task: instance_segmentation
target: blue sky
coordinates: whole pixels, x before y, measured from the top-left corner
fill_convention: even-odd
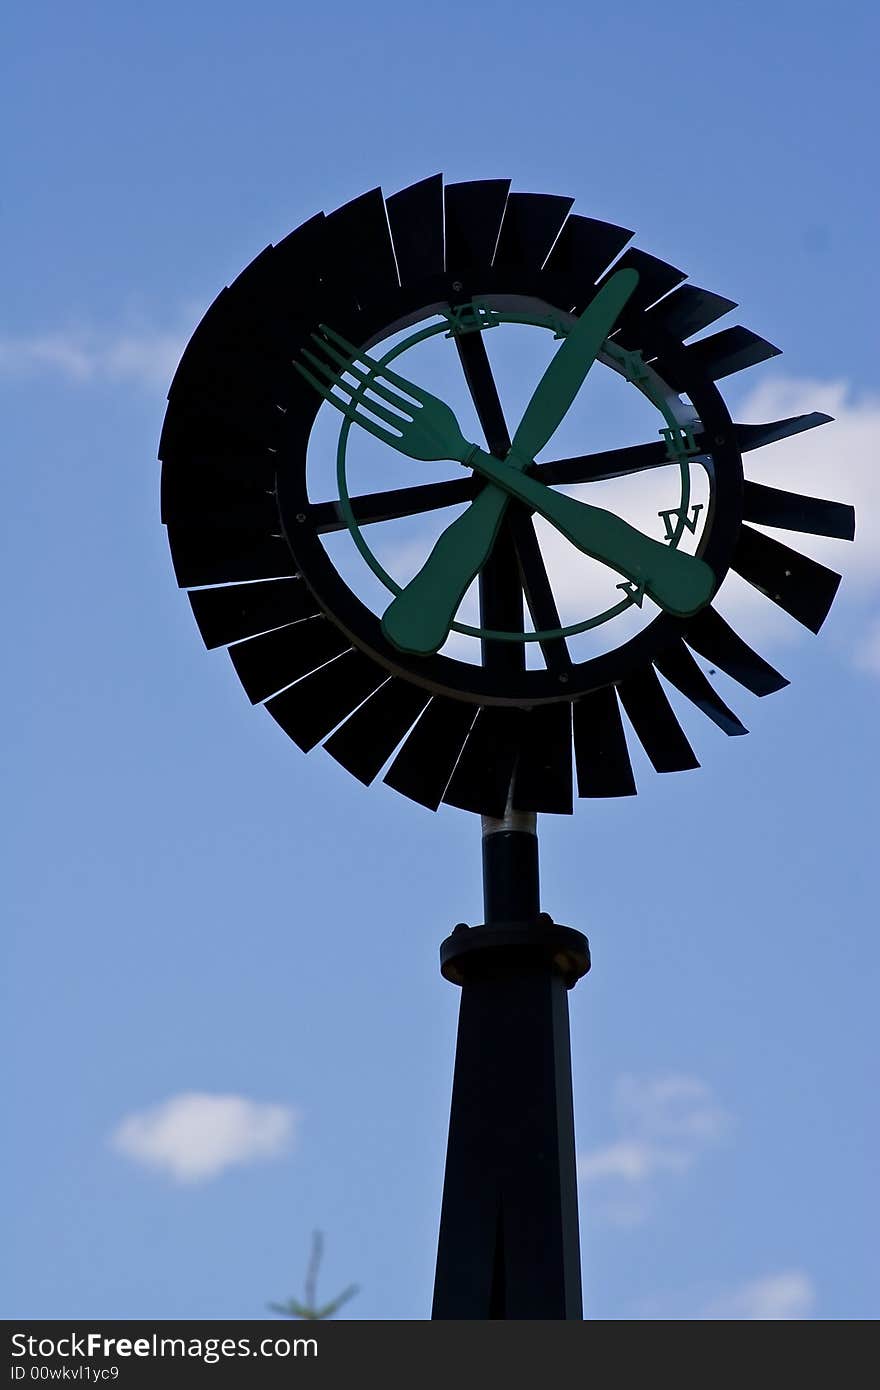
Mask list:
[[[820,637],[731,592],[744,632],[793,682],[766,701],[735,695],[751,736],[733,741],[688,718],[702,771],[658,778],[638,762],[639,798],[579,805],[574,817],[541,821],[544,906],[591,937],[595,969],[571,996],[586,1314],[603,1319],[876,1318],[876,715],[880,675],[876,325],[876,10],[847,0],[829,10],[772,0],[760,7],[544,4],[523,15],[506,5],[365,6],[44,4],[36,0],[5,17],[0,376],[4,420],[5,854],[4,996],[6,1263],[2,1306],[7,1317],[247,1318],[300,1289],[313,1228],[327,1233],[321,1292],[359,1282],[351,1317],[424,1319],[430,1304],[458,995],[437,973],[437,945],[454,922],[480,919],[478,825],[463,812],[426,813],[380,785],[365,791],[320,751],[305,759],[262,711],[251,711],[224,655],[205,653],[175,582],[159,517],[156,452],[167,386],[183,344],[209,302],[265,244],[380,182],[386,194],[441,169],[449,180],[510,176],[516,189],[570,194],[579,212],[636,228],[636,242],[742,306],[736,318],[783,348],[784,356],[734,379],[725,394],[741,420],[826,408],[839,423],[750,459],[749,476],[858,505],[857,545],[800,546],[844,570],[842,593]]]

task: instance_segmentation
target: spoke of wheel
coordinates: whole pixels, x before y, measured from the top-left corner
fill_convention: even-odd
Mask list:
[[[571,485],[620,477],[665,465],[668,461],[665,443],[657,442],[534,465],[528,472],[548,485]],[[472,500],[484,485],[480,480],[470,477],[437,484],[431,484],[360,496],[351,500],[355,516],[361,525],[430,511]],[[740,452],[746,452],[829,422],[831,417],[816,412],[760,425],[734,425],[734,437]],[[346,528],[337,502],[324,502],[311,506],[310,517],[320,534]],[[701,436],[697,435],[698,446],[703,442]]]
[[[361,525],[402,518],[468,502],[474,499],[485,484],[474,476],[351,497],[351,506],[357,522]],[[533,465],[528,473],[548,484],[574,484],[620,476],[668,464],[665,445],[659,441],[641,446]],[[338,501],[314,503],[309,510],[309,518],[320,535],[346,529]]]
[[[663,440],[646,444],[538,464],[533,467],[532,474],[546,484],[567,485],[618,478],[670,464],[667,446]]]
[[[508,507],[490,556],[479,576],[481,626],[485,628],[521,632],[524,623],[522,590],[518,578],[518,562]],[[455,341],[467,384],[486,439],[489,452],[503,460],[509,452],[511,441],[481,332],[456,335]],[[484,641],[482,645],[483,666],[494,671],[522,671],[525,667],[524,643]]]
[[[519,562],[522,586],[535,629],[539,631],[560,628],[562,624],[531,515],[520,503],[509,511],[514,542]],[[557,638],[539,642],[548,671],[563,672],[569,670],[573,664],[565,638]]]
[[[362,525],[407,517],[472,501],[485,485],[481,479],[472,475],[458,479],[439,483],[421,485],[358,496],[350,499],[353,513],[357,522]],[[346,529],[339,502],[334,501],[312,504],[309,511],[309,519],[320,535]]]

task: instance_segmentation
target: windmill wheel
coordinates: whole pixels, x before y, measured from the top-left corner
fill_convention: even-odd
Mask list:
[[[574,782],[580,797],[628,795],[636,791],[620,707],[657,772],[696,768],[697,760],[664,691],[662,676],[728,736],[747,730],[714,689],[696,657],[763,697],[788,681],[736,634],[712,603],[730,569],[815,632],[833,602],[840,576],[750,525],[853,539],[853,508],[743,480],[743,453],[827,422],[819,413],[754,426],[733,423],[715,382],[777,354],[777,348],[738,325],[688,341],[736,306],[718,295],[683,283],[685,274],[628,244],[630,231],[571,213],[570,198],[512,193],[504,180],[446,185],[436,175],[386,199],[375,189],[325,217],[318,215],[260,255],[210,307],[185,352],[171,387],[162,440],[162,507],[178,582],[185,588],[207,647],[227,646],[242,685],[304,751],[320,744],[364,784],[384,772],[387,785],[434,810],[441,802],[495,817],[506,810],[571,812]],[[614,372],[656,413],[656,431],[641,444],[519,461],[485,340],[526,326],[542,344],[562,343],[625,282],[625,302],[604,332],[593,372]],[[414,518],[431,519],[433,539],[499,487],[498,521],[479,569],[480,616],[450,605],[449,640],[420,651],[396,637],[387,615],[414,576],[391,573],[375,538]],[[484,436],[464,467],[408,462],[402,486],[401,441],[372,442],[373,466],[397,485],[353,490],[349,462],[375,413],[375,387],[399,379],[442,400],[442,389],[420,376],[416,350],[431,341],[454,361]],[[618,514],[639,486],[663,475],[671,492],[636,541],[664,566],[709,579],[693,604],[666,600],[608,540],[590,550],[576,529],[577,562],[562,605],[546,541],[565,529],[556,499],[577,487],[572,525],[601,529],[594,484],[615,482],[608,537],[633,530]],[[343,578],[334,541],[347,537],[353,558]],[[320,433],[324,466],[319,494],[312,462]]]

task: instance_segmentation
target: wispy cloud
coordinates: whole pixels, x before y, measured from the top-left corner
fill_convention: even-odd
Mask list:
[[[700,1316],[700,1320],[804,1320],[811,1316],[816,1300],[816,1292],[813,1282],[807,1274],[800,1270],[789,1270],[753,1279],[732,1289],[710,1302]]]
[[[151,328],[103,329],[82,327],[25,335],[0,335],[0,378],[55,377],[77,384],[86,385],[105,382],[124,383],[147,388],[168,387],[186,341],[185,332]]]
[[[663,1175],[688,1173],[706,1151],[720,1142],[731,1128],[731,1115],[717,1102],[708,1084],[693,1076],[669,1075],[645,1080],[626,1075],[616,1083],[615,1107],[620,1137],[612,1142],[578,1156],[578,1175],[581,1182],[599,1187],[601,1214],[618,1224],[629,1225],[640,1223],[649,1214],[655,1181]]]
[[[143,1165],[160,1170],[182,1183],[200,1182],[213,1178],[229,1168],[257,1160],[280,1157],[290,1149],[297,1117],[295,1110],[283,1105],[260,1103],[235,1095],[219,1095],[193,1092],[174,1096],[151,1109],[131,1114],[122,1120],[111,1136],[111,1144],[118,1152]]]

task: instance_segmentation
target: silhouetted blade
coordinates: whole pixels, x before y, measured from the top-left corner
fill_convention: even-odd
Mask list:
[[[184,400],[170,402],[165,417],[158,452],[158,457],[167,463],[173,458],[196,456],[206,458],[226,456],[271,456],[270,452],[276,445],[284,419],[278,411],[258,413],[242,408],[234,396],[224,401]]]
[[[609,685],[581,697],[573,706],[573,724],[578,796],[584,798],[612,797],[635,795],[636,789],[615,687]]]
[[[683,340],[703,329],[737,307],[734,301],[691,285],[682,284],[616,336],[617,340],[628,349],[647,349],[652,346],[658,332],[670,334],[676,339]]]
[[[323,745],[329,753],[356,778],[366,785],[372,782],[430,699],[429,692],[400,677],[393,677],[375,691]]]
[[[444,232],[443,183],[441,175],[435,175],[400,191],[385,200],[401,284],[408,287],[428,277],[443,275],[444,269]]]
[[[499,818],[504,815],[521,736],[523,712],[518,709],[490,706],[481,709],[466,741],[454,773],[443,797],[443,802],[466,810]]]
[[[731,565],[734,570],[811,631],[818,632],[827,616],[840,583],[840,575],[815,561],[747,526],[742,525]]]
[[[684,349],[683,360],[686,365],[680,376],[673,370],[663,372],[664,379],[676,389],[684,389],[686,385],[686,375],[693,369],[706,374],[713,380],[719,380],[778,355],[782,351],[742,326],[734,326],[690,345]]]
[[[278,510],[274,493],[275,457],[265,451],[251,456],[182,457],[175,456],[163,464],[161,482],[161,518],[163,522],[201,523],[207,511],[219,517],[228,514],[231,524],[245,525],[278,523]],[[239,515],[242,509],[248,509],[248,518]]]
[[[326,242],[326,274],[332,292],[351,298],[361,304],[365,301],[375,301],[397,287],[399,282],[384,200],[380,189],[376,188],[344,205],[326,217],[324,223]]]
[[[334,624],[321,615],[239,643],[229,648],[229,654],[241,682],[252,703],[260,702],[312,671],[350,647],[350,641]]]
[[[855,510],[850,505],[810,497],[768,487],[748,480],[744,483],[743,516],[746,521],[769,526],[853,541],[855,533]]]
[[[383,779],[389,786],[432,810],[438,808],[476,714],[476,707],[471,704],[435,696],[424,710]]]
[[[618,683],[617,689],[623,707],[650,761],[657,772],[662,773],[699,768],[699,764],[652,666]]]
[[[745,643],[733,630],[715,609],[707,607],[689,622],[684,636],[688,645],[697,652],[712,666],[717,667],[757,696],[765,696],[786,687],[790,682]]]
[[[655,664],[659,672],[700,709],[720,728],[729,736],[745,735],[748,731],[739,719],[720,698],[683,642],[679,641],[655,659]]]
[[[265,350],[283,356],[287,355],[291,333],[301,332],[306,325],[312,325],[321,289],[321,275],[325,251],[325,219],[323,214],[318,214],[289,234],[279,244],[267,248],[245,268],[229,287],[229,292],[246,321],[252,340]]]
[[[268,701],[265,707],[280,726],[305,753],[316,745],[388,678],[388,672],[359,650],[352,648],[300,680]]]
[[[572,213],[567,220],[545,264],[545,270],[575,283],[582,288],[582,297],[585,301],[591,297],[589,289],[632,237],[633,231]]]
[[[519,758],[516,765],[512,804],[515,810],[571,814],[573,809],[572,782],[572,723],[570,702],[565,701],[535,707],[523,715]]]
[[[600,286],[619,270],[632,268],[638,272],[639,281],[633,294],[629,300],[622,316],[622,324],[628,325],[637,315],[686,278],[685,273],[655,257],[636,248],[629,248],[610,269],[600,282]]]
[[[283,537],[272,535],[263,530],[237,530],[227,527],[213,528],[168,524],[168,536],[178,585],[184,588],[296,575],[297,570],[290,549]]]
[[[294,578],[224,586],[220,588],[193,591],[188,595],[198,627],[207,648],[225,645],[317,615],[321,609],[302,579]]]
[[[507,199],[502,226],[493,263],[497,270],[541,269],[557,237],[574,199],[551,195],[511,193]]]
[[[833,417],[817,412],[811,413],[759,425],[738,424],[734,426],[738,446],[741,452],[753,450],[833,421]]]
[[[232,404],[247,411],[263,410],[280,400],[290,376],[278,322],[270,322],[266,317],[259,325],[247,297],[233,287],[222,291],[200,322],[185,349],[169,389],[169,401],[202,404],[213,401],[222,407]],[[262,256],[272,256],[270,247]]]
[[[466,182],[447,185],[445,189],[445,251],[447,271],[455,274],[481,270],[490,266],[496,246],[510,184],[509,180]]]

